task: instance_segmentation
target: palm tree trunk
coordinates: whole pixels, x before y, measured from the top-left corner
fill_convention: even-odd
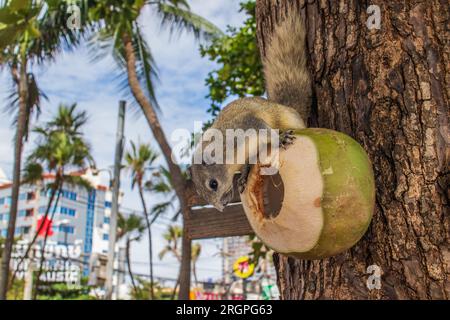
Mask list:
[[[7,237],[5,243],[1,264],[0,279],[0,300],[6,300],[10,262],[14,238],[16,220],[17,216],[18,203],[20,183],[21,163],[21,159],[23,148],[23,138],[26,130],[27,112],[28,89],[27,82],[27,60],[23,57],[20,69],[20,75],[18,84],[19,92],[19,109],[17,121],[17,129],[15,139],[13,178],[10,213],[9,217]],[[17,74],[17,69],[14,65],[12,72]]]
[[[23,262],[28,256],[32,248],[44,226],[43,222],[41,224],[37,230],[31,242],[29,243],[25,253],[20,259],[17,265],[16,269],[13,273],[9,284],[10,289],[15,278],[20,266]],[[50,198],[47,205],[45,215],[41,218],[44,222],[48,216],[50,212],[51,206],[53,202],[58,189],[57,185],[59,184],[58,179],[59,178],[55,179],[55,189],[53,189],[51,193]]]
[[[29,257],[29,261],[28,268],[26,272],[24,284],[24,289],[23,300],[31,300],[32,298],[33,279],[34,271],[34,262],[33,264],[34,255]],[[40,180],[36,182],[35,189],[35,197],[34,199],[35,203],[33,215],[33,221],[31,227],[30,234],[31,236],[31,231],[37,229],[38,216],[40,200],[40,194],[42,187],[43,182],[44,181]],[[27,257],[27,255],[24,256]]]
[[[139,193],[144,213],[148,233],[149,253],[149,260],[150,282],[150,299],[154,301],[154,284],[153,271],[152,242],[151,224],[149,218],[145,201],[142,188],[142,183],[140,180],[139,185]]]
[[[133,289],[137,298],[138,294],[138,290],[137,286],[135,282],[134,276],[132,272],[131,266],[130,255],[130,244],[131,242],[129,238],[127,238],[126,243],[126,256],[128,272],[132,283]]]
[[[195,259],[192,263],[192,269],[194,280],[195,286],[198,287],[198,281],[196,267],[196,262],[197,262]]]
[[[45,233],[43,244],[41,250],[41,255],[40,259],[39,266],[35,283],[33,296],[33,300],[36,300],[38,292],[40,282],[40,278],[43,270],[43,263],[45,259],[44,254],[45,256],[45,249],[48,237],[48,230],[49,232],[48,228]],[[57,206],[59,202],[62,187],[63,183],[61,178],[61,182],[57,187],[57,196],[55,202],[50,220],[51,221],[53,221]],[[45,219],[44,217],[43,219],[40,228],[44,225]],[[49,208],[51,205],[50,203]]]
[[[180,281],[180,274],[177,278],[177,280],[175,284],[171,298],[171,300],[174,300],[176,295],[177,289],[179,285]]]
[[[186,182],[178,165],[172,161],[172,151],[163,131],[156,113],[152,105],[145,95],[140,85],[136,70],[136,60],[130,35],[124,34],[122,39],[123,41],[127,66],[128,81],[133,95],[140,106],[145,116],[154,136],[160,147],[167,163],[171,174],[175,191],[179,200],[180,206],[183,216],[184,221],[189,220],[190,209],[187,203],[186,194]],[[188,233],[186,229],[186,224],[184,224],[182,247],[182,260],[180,268],[180,284],[179,299],[187,300],[189,298],[190,280],[191,241],[188,237]]]

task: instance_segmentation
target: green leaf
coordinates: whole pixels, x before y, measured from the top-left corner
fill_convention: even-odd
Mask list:
[[[9,5],[12,11],[26,10],[25,9],[30,6],[31,2],[30,0],[10,0]]]
[[[0,23],[7,25],[16,23],[17,21],[20,17],[15,13],[10,10],[10,8],[6,7],[0,9]]]

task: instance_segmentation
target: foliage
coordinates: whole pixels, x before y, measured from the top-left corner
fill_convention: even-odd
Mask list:
[[[135,214],[131,214],[127,216],[122,215],[124,214],[119,213],[117,223],[117,239],[127,238],[131,241],[136,241],[140,240],[146,228],[141,217]]]
[[[89,143],[84,139],[82,131],[80,130],[87,120],[87,116],[86,112],[76,112],[76,103],[69,107],[64,105],[60,105],[55,118],[46,123],[45,126],[36,127],[34,131],[38,136],[36,146],[27,158],[27,165],[40,163],[48,172],[54,172],[60,170],[83,169],[94,165],[94,161],[91,155]],[[64,177],[66,183],[83,184],[80,178],[69,174]]]
[[[149,144],[138,143],[137,145],[131,140],[131,149],[125,153],[125,158],[126,166],[131,172],[132,183],[131,188],[133,189],[136,185],[142,188],[145,176],[147,170],[153,169],[152,165],[156,160],[159,156],[157,152],[153,150]]]
[[[151,284],[150,286],[150,281],[147,281],[141,278],[137,278],[139,288],[141,289],[136,292],[134,291],[131,292],[131,298],[135,300],[149,300],[151,299],[150,294],[149,295]],[[171,289],[164,288],[157,282],[155,282],[153,287],[154,289],[154,299],[159,300],[169,300],[171,299],[172,291]]]
[[[159,254],[159,259],[163,259],[167,253],[172,253],[173,256],[179,261],[181,261],[180,242],[180,241],[182,237],[182,231],[181,227],[174,225],[170,225],[167,230],[163,235],[163,237],[166,241],[166,244]]]
[[[157,170],[153,171],[151,178],[145,183],[145,190],[164,196],[165,200],[161,202],[157,203],[151,208],[151,212],[153,216],[152,223],[162,214],[166,213],[170,209],[174,210],[175,214],[172,218],[172,221],[176,221],[181,213],[181,209],[178,204],[176,207],[174,204],[177,203],[177,196],[174,191],[173,181],[169,170],[162,166],[160,166]],[[182,170],[182,174],[186,180],[188,177],[188,172],[185,168],[181,168]]]
[[[204,45],[200,46],[201,55],[219,64],[220,68],[210,72],[205,82],[209,89],[209,93],[207,97],[211,99],[211,106],[207,111],[215,118],[220,110],[220,106],[230,97],[235,95],[241,97],[249,95],[259,96],[265,94],[262,65],[256,41],[255,0],[250,0],[241,3],[241,11],[243,11],[249,16],[242,27],[236,28],[228,26],[226,36],[214,39],[210,45]]]
[[[81,278],[80,285],[74,285],[63,283],[59,283],[49,284],[41,288],[37,297],[40,300],[95,300],[95,298],[89,294],[92,288],[87,285],[89,279],[85,278]]]
[[[273,250],[268,247],[258,238],[254,235],[252,235],[248,237],[248,242],[252,249],[249,253],[249,255],[251,262],[257,267],[261,266],[260,265],[260,261],[261,259],[265,259],[273,254]]]
[[[166,241],[166,244],[160,252],[159,255],[159,259],[163,259],[166,254],[170,253],[179,261],[181,261],[180,242],[182,238],[183,232],[181,227],[176,225],[170,225],[166,231],[163,235],[163,237]],[[191,256],[192,263],[196,263],[201,253],[201,246],[198,242],[192,245]]]
[[[66,21],[66,8],[69,1],[30,1],[13,0],[4,2],[0,9],[0,64],[9,66],[11,70],[12,84],[5,108],[8,113],[15,115],[13,125],[17,124],[19,96],[19,91],[18,87],[20,79],[18,67],[25,69],[27,79],[26,118],[24,140],[27,140],[30,121],[33,115],[39,116],[42,98],[47,99],[46,95],[39,87],[34,73],[28,70],[32,67],[28,62],[41,64],[47,61],[52,61],[58,53],[64,49],[71,49],[79,44],[85,29],[75,31],[68,28]]]
[[[12,285],[9,289],[7,293],[7,299],[10,300],[23,300],[24,286],[25,282],[24,279],[15,279]]]
[[[161,21],[161,26],[169,29],[172,33],[184,31],[191,32],[198,37],[208,38],[221,33],[214,25],[203,18],[191,12],[187,0],[158,0],[154,1],[134,0],[90,0],[89,20],[95,32],[90,41],[90,46],[93,58],[97,60],[111,54],[116,62],[118,69],[119,79],[122,89],[128,90],[129,85],[127,77],[124,41],[126,37],[130,38],[136,60],[135,67],[141,86],[145,88],[147,97],[154,106],[158,109],[154,88],[154,84],[157,79],[157,69],[149,46],[143,36],[141,26],[138,20],[144,8],[148,6]]]

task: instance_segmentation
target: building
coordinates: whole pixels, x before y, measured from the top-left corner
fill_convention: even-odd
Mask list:
[[[111,211],[111,201],[112,195],[108,187],[101,185],[99,176],[94,175],[90,170],[72,173],[83,177],[92,183],[93,189],[89,191],[81,187],[64,185],[57,204],[50,209],[49,219],[54,214],[51,223],[52,227],[47,242],[67,246],[81,243],[81,249],[80,262],[82,275],[96,280],[94,284],[102,284],[104,277],[98,267],[98,261],[105,259],[108,248],[110,215]],[[41,218],[44,214],[51,193],[32,185],[22,185],[20,189],[18,212],[15,235],[23,239],[31,239],[34,235]],[[5,176],[0,168],[0,237],[6,237],[11,201],[11,188],[12,184]],[[44,176],[44,184],[52,182],[55,176],[48,174]],[[91,274],[98,271],[100,274]]]
[[[274,299],[279,295],[276,286],[276,276],[274,267],[270,260],[270,256],[265,259],[261,259],[259,265],[254,274],[245,281],[236,277],[234,273],[234,264],[239,258],[247,256],[253,251],[251,242],[247,236],[240,237],[228,237],[223,239],[222,252],[223,281],[228,289],[228,298],[237,299],[241,296],[245,296],[246,299],[255,300],[270,298],[268,299]]]

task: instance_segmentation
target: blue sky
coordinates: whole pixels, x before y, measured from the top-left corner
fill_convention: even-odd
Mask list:
[[[54,114],[59,103],[72,103],[77,102],[80,109],[88,110],[90,119],[85,131],[92,145],[93,153],[99,168],[106,168],[113,163],[118,101],[124,98],[115,82],[114,63],[110,58],[93,64],[85,47],[70,53],[62,53],[55,62],[37,72],[38,83],[49,98],[49,102],[44,102],[42,115],[39,121],[43,122]],[[199,55],[199,44],[192,35],[184,34],[171,37],[167,31],[161,30],[159,22],[150,10],[145,10],[140,21],[159,70],[160,81],[157,87],[157,97],[161,107],[160,119],[168,138],[175,129],[184,128],[192,131],[194,121],[206,121],[210,118],[206,111],[210,102],[205,97],[208,93],[204,83],[207,74],[215,65]],[[243,13],[239,13],[239,0],[191,0],[190,3],[192,11],[208,19],[224,30],[227,25],[237,26],[241,25],[245,17]],[[221,261],[216,254],[221,243],[220,240],[201,241],[203,250],[198,266],[199,281],[221,277]],[[11,177],[13,154],[12,140],[14,133],[10,125],[12,119],[2,112],[0,119],[0,166]],[[155,275],[175,278],[178,270],[178,264],[174,259],[169,257],[160,262],[156,253],[160,251],[163,244],[161,236],[168,222],[170,214],[154,227]],[[151,133],[144,118],[135,110],[128,110],[125,127],[126,140],[149,142],[155,146]],[[140,273],[147,273],[147,238],[132,247],[133,271]],[[123,206],[140,211],[140,204],[136,192],[131,192],[129,179],[125,171],[122,178],[122,189],[125,193]],[[9,75],[4,71],[0,77],[0,96],[4,105],[7,91],[10,87]],[[147,198],[149,205],[158,200],[149,194]],[[33,142],[33,136],[25,149],[25,156]]]

